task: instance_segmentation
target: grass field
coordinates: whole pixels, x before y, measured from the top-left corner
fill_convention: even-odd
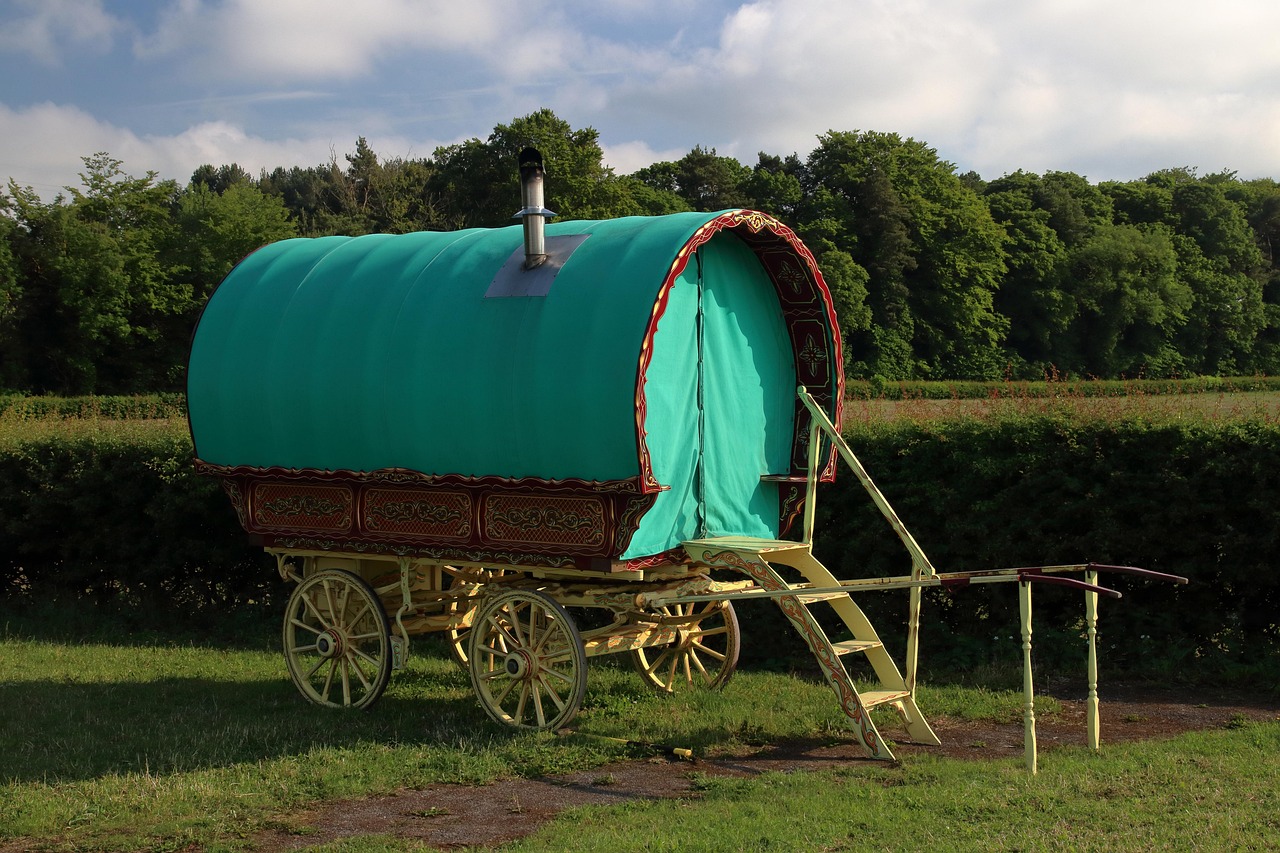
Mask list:
[[[1280,743],[1280,723],[1232,731],[1187,735],[1168,742],[1111,746],[1100,756],[1078,749],[1060,751],[1038,776],[1028,777],[1011,761],[912,760],[877,773],[861,767],[812,773],[770,774],[758,778],[708,780],[697,802],[651,801],[563,816],[536,835],[504,849],[526,851],[684,850],[916,851],[1029,851],[1272,850],[1280,833],[1280,803],[1273,760]]]
[[[847,399],[845,406],[845,423],[878,423],[896,420],[933,421],[964,417],[984,419],[1031,414],[1070,414],[1082,418],[1101,419],[1131,417],[1142,417],[1157,421],[1188,419],[1260,419],[1271,422],[1280,417],[1280,391],[1253,391],[1253,392],[1164,394],[1134,394],[1123,396],[1090,396],[1066,394],[1058,397],[1026,396],[996,396],[985,398],[934,399],[921,397],[901,398]]]
[[[1058,395],[1024,395],[1000,393],[985,397],[934,398],[915,396],[850,397],[844,404],[845,424],[876,424],[902,420],[923,422],[962,418],[992,419],[1023,415],[1068,415],[1084,419],[1144,418],[1159,422],[1186,419],[1259,419],[1271,423],[1280,417],[1280,391],[1207,392],[1158,394],[1137,392],[1123,395],[1089,395],[1065,392]],[[90,414],[76,417],[33,416],[17,411],[0,412],[0,447],[39,437],[96,438],[107,441],[162,433],[178,437],[189,434],[185,418],[175,417],[122,419]]]
[[[440,782],[477,786],[498,778],[569,772],[633,754],[627,747],[595,736],[681,744],[703,755],[798,738],[850,739],[827,687],[782,674],[741,673],[723,693],[697,693],[671,699],[652,694],[627,667],[593,666],[586,704],[573,736],[509,732],[485,721],[463,672],[441,654],[416,654],[374,711],[349,714],[309,706],[293,691],[278,653],[267,648],[230,649],[186,644],[74,644],[8,637],[0,646],[0,850],[240,850],[256,830],[277,825],[290,812],[327,799],[373,795]],[[900,764],[733,781],[708,779],[695,802],[645,803],[563,816],[515,849],[903,849],[941,844],[946,849],[1056,849],[1129,849],[1169,846],[1211,826],[1217,834],[1208,849],[1251,849],[1273,837],[1279,817],[1274,757],[1280,749],[1279,722],[1157,744],[1109,747],[1102,756],[1064,750],[1043,758],[1041,775],[1028,778],[1019,759],[977,763],[910,756]],[[931,716],[1007,719],[1021,712],[1021,695],[1013,691],[925,686],[919,701]],[[369,837],[330,848],[337,850],[409,850],[408,842]],[[1050,719],[1057,705],[1048,698],[1037,712]]]

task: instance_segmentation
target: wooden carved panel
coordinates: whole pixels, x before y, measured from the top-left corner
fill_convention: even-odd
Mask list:
[[[364,530],[377,534],[423,538],[434,540],[468,540],[472,533],[472,502],[470,496],[463,492],[411,489],[369,488],[363,495],[361,521]]]
[[[606,543],[607,532],[605,504],[598,497],[556,497],[541,495],[496,494],[486,495],[483,506],[484,539],[495,542],[548,545],[578,549],[597,548]]]
[[[251,501],[254,527],[260,530],[345,532],[351,530],[353,515],[353,494],[351,488],[343,485],[320,485],[272,482],[254,484]]]

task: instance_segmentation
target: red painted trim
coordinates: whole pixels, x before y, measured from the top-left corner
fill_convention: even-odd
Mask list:
[[[653,472],[645,427],[647,407],[645,386],[658,325],[667,307],[670,291],[699,247],[723,230],[733,231],[756,253],[773,283],[780,302],[791,343],[797,377],[838,425],[842,423],[844,382],[842,341],[831,295],[814,256],[792,229],[763,212],[742,209],[725,212],[699,227],[677,253],[658,292],[642,344],[638,366],[635,398],[636,438],[640,470],[640,488],[645,494],[661,489]],[[798,399],[793,429],[791,475],[802,476],[806,474],[809,415]],[[834,479],[838,453],[833,446],[823,466],[821,480],[828,483]],[[795,505],[778,507],[784,528],[794,519]]]
[[[367,472],[218,466],[197,460],[197,470],[220,477],[245,531],[269,544],[300,547],[291,543],[306,541],[319,548],[405,554],[480,562],[496,560],[513,565],[593,567],[613,564],[626,550],[642,518],[657,497],[640,491],[637,479],[601,482],[424,474],[401,469]]]

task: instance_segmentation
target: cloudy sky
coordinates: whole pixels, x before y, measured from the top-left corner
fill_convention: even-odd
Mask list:
[[[77,184],[82,157],[103,150],[124,161],[125,171],[187,181],[196,165],[236,163],[249,169],[318,165],[351,151],[363,135],[381,157],[428,157],[437,146],[488,135],[494,126],[547,106],[576,128],[595,127],[610,164],[621,174],[701,145],[753,165],[757,152],[806,155],[829,129],[891,131],[929,143],[943,159],[990,179],[1018,169],[1075,171],[1094,181],[1139,178],[1157,169],[1189,165],[1203,173],[1232,168],[1242,177],[1280,177],[1280,4],[1272,0],[761,0],[76,0],[0,0],[0,182],[11,178],[49,198],[64,185]]]

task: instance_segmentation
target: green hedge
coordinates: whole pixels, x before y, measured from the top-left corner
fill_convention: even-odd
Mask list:
[[[976,381],[891,381],[878,378],[871,380],[851,380],[846,383],[846,397],[869,400],[931,399],[935,400],[1009,398],[1084,398],[1159,395],[1280,391],[1280,377],[1209,377],[1184,379],[1140,379],[1116,380],[1053,378],[1042,381],[1018,381],[998,382]]]
[[[128,396],[93,396],[67,397],[0,394],[0,415],[9,419],[32,420],[55,418],[163,419],[186,417],[185,395],[180,393],[166,393]]]
[[[248,543],[218,482],[195,474],[191,466],[191,444],[184,424],[122,430],[99,430],[61,435],[34,430],[32,439],[0,442],[0,585],[6,612],[19,615],[24,611],[110,614],[147,629],[182,628],[213,629],[228,611],[271,602],[278,589],[272,562]]]
[[[1192,584],[1178,587],[1105,576],[1126,598],[1102,603],[1103,667],[1174,678],[1186,674],[1269,672],[1274,685],[1280,657],[1280,426],[1261,420],[1156,423],[1038,415],[995,422],[972,420],[854,426],[847,438],[939,571],[1092,561],[1137,566],[1190,577]],[[216,481],[191,472],[189,439],[180,423],[51,435],[0,442],[0,582],[9,614],[53,600],[133,613],[139,624],[216,625],[238,610],[280,608],[280,588],[270,561],[247,541]],[[933,674],[1019,661],[1016,588],[1002,585],[927,593],[921,663]],[[842,470],[837,482],[820,489],[816,553],[841,577],[906,574],[906,553],[848,471]],[[1050,670],[1081,672],[1082,596],[1059,588],[1035,588],[1036,659]],[[795,666],[807,658],[770,604],[742,603],[745,662]],[[892,649],[900,652],[907,594],[883,591],[859,598]]]
[[[1102,575],[1101,583],[1124,592],[1123,600],[1103,599],[1099,629],[1107,667],[1176,678],[1183,670],[1247,673],[1280,668],[1280,425],[1260,420],[1155,423],[1038,416],[991,422],[964,420],[865,428],[847,436],[868,470],[939,571],[1087,562],[1136,566],[1190,578],[1186,587],[1140,581],[1126,575]],[[958,668],[1019,659],[1017,596],[1012,584],[928,592],[922,660]],[[853,477],[843,472],[836,483],[820,491],[815,551],[840,577],[908,573],[907,555]],[[1056,669],[1078,667],[1082,657],[1082,594],[1040,585],[1033,592],[1037,655]],[[903,596],[883,592],[862,602],[878,624],[903,624]]]

